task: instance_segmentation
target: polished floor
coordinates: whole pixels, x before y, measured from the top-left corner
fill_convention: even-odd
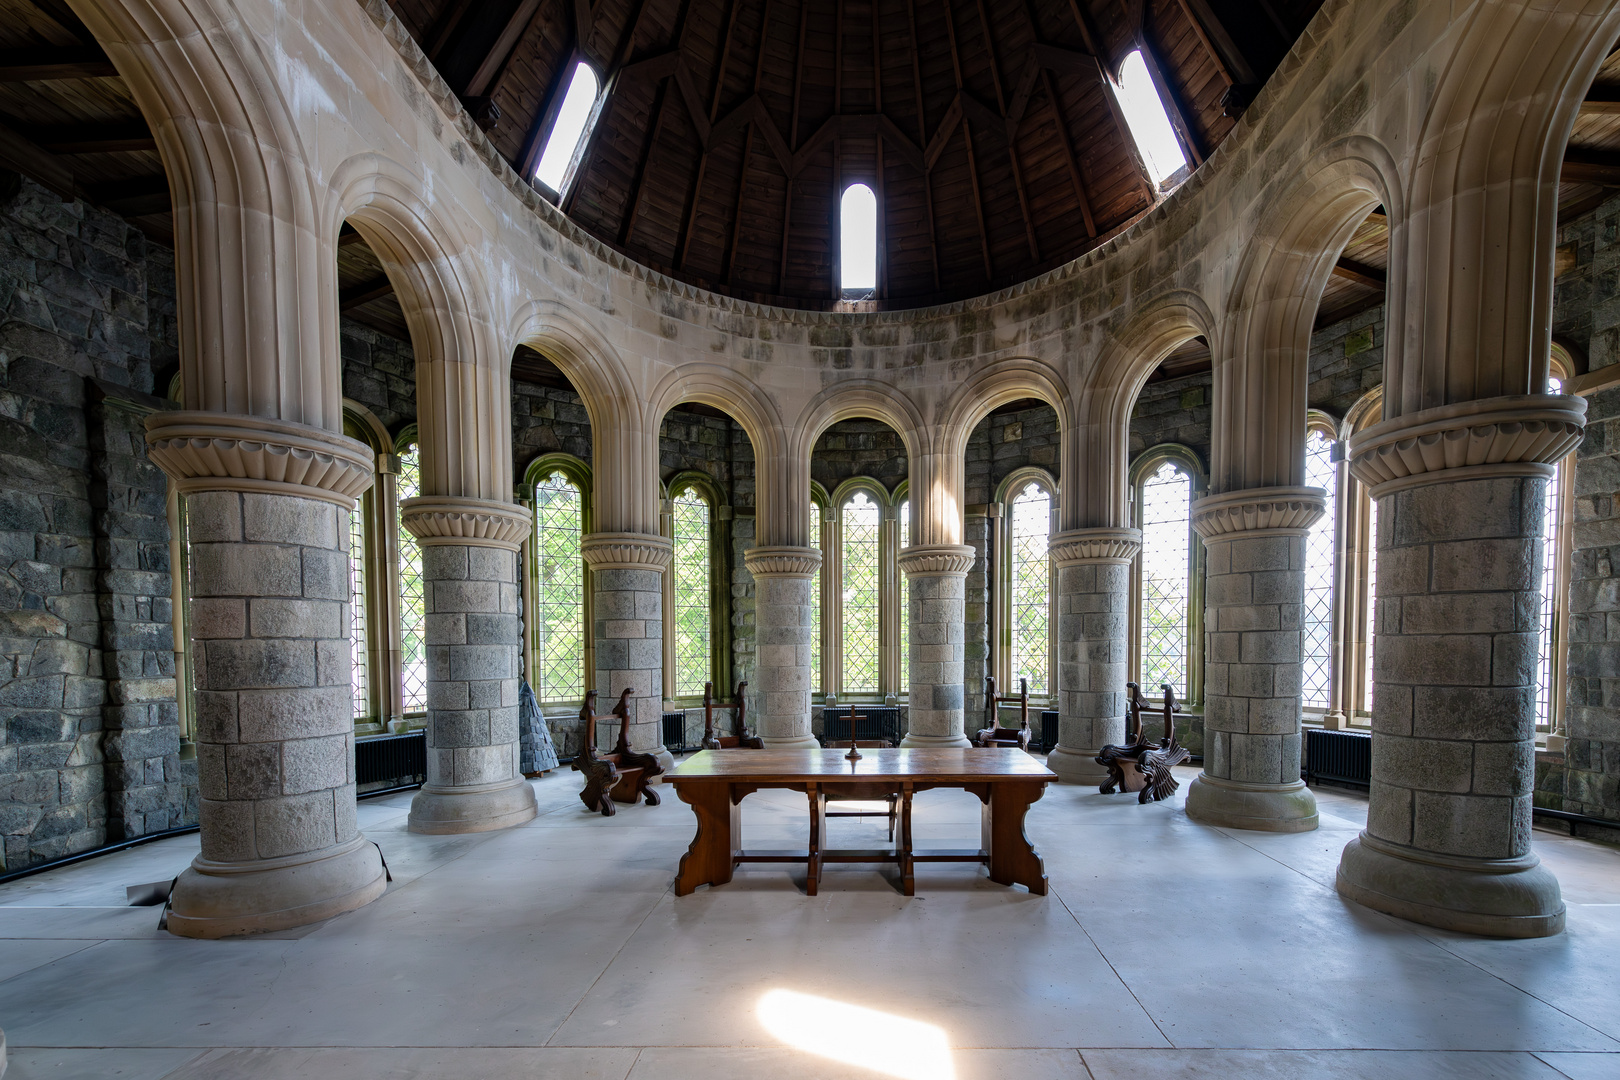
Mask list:
[[[1537,833],[1538,852],[1563,881],[1569,932],[1541,941],[1496,942],[1429,930],[1347,904],[1331,888],[1339,850],[1365,822],[1365,799],[1322,790],[1322,829],[1303,835],[1254,834],[1192,824],[1177,802],[1152,805],[1054,786],[1028,820],[1053,886],[1044,899],[991,884],[976,867],[920,867],[916,898],[900,897],[887,867],[831,867],[815,899],[788,867],[744,867],[732,884],[677,900],[668,888],[694,819],[668,788],[663,806],[625,808],[608,820],[582,810],[575,773],[536,781],[542,816],[523,828],[462,837],[416,837],[405,830],[410,793],[360,803],[362,829],[383,848],[395,882],[366,909],[299,931],[217,942],[182,941],[157,930],[157,908],[124,906],[124,886],[170,878],[196,853],[196,836],[176,838],[0,886],[0,1023],[11,1045],[8,1079],[252,1080],[500,1077],[566,1080],[723,1080],[1256,1078],[1620,1079],[1620,848]],[[806,816],[801,795],[759,792],[744,803],[746,843],[755,848],[802,844]],[[918,843],[957,847],[977,840],[977,801],[958,792],[918,796]],[[883,836],[874,820],[832,822],[833,843],[866,847]]]

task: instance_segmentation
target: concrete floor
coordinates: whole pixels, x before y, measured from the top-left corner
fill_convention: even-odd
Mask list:
[[[814,900],[788,867],[744,867],[732,884],[676,901],[668,889],[694,818],[667,787],[661,808],[624,808],[611,820],[584,812],[568,771],[535,782],[542,816],[523,828],[456,838],[407,834],[408,793],[360,803],[361,828],[381,845],[395,878],[385,897],[363,910],[299,931],[217,942],[185,941],[157,931],[158,909],[123,907],[125,885],[171,878],[198,850],[195,836],[167,840],[0,887],[0,1023],[11,1044],[10,1080],[85,1078],[251,1080],[499,1077],[568,1080],[853,1080],[857,1078],[1087,1080],[1212,1077],[1361,1079],[1620,1078],[1620,849],[1538,833],[1537,850],[1563,883],[1569,932],[1545,941],[1488,941],[1428,930],[1347,904],[1331,888],[1339,851],[1365,822],[1365,799],[1323,789],[1321,830],[1301,835],[1256,834],[1194,825],[1177,802],[1141,807],[1130,798],[1053,786],[1028,819],[1053,887],[1045,899],[996,886],[968,866],[921,867],[916,899],[899,897],[889,868],[831,867]],[[801,845],[807,819],[802,796],[765,791],[744,802],[746,844],[757,848]],[[936,791],[918,797],[918,843],[949,847],[977,843],[977,800]],[[876,821],[848,819],[830,824],[839,846],[870,846],[883,838]]]

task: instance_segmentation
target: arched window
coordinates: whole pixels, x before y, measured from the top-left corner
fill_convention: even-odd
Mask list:
[[[811,611],[811,669],[810,673],[812,693],[823,693],[827,684],[824,673],[822,640],[823,630],[823,583],[829,554],[823,540],[823,527],[826,516],[824,501],[813,496],[811,506],[810,544],[822,554],[822,560],[812,580],[810,597]]]
[[[899,669],[897,675],[897,685],[900,694],[909,694],[909,628],[910,618],[909,595],[909,578],[897,570],[898,610]],[[910,500],[906,500],[900,503],[898,515],[898,549],[902,551],[911,544],[910,531]]]
[[[1373,661],[1376,600],[1378,507],[1367,487],[1346,471],[1344,488],[1337,508],[1345,517],[1337,525],[1344,538],[1344,564],[1340,569],[1344,595],[1336,598],[1343,610],[1339,622],[1345,636],[1338,660],[1346,689],[1336,693],[1338,709],[1344,712],[1346,721],[1359,716],[1363,725],[1373,709]],[[1339,429],[1342,441],[1380,420],[1382,413],[1382,388],[1374,388],[1353,405]]]
[[[354,716],[358,721],[371,715],[371,688],[369,656],[369,641],[367,632],[368,582],[366,550],[365,506],[363,497],[358,505],[347,513],[350,564],[351,682]]]
[[[1122,63],[1118,98],[1132,136],[1154,180],[1160,183],[1188,164],[1172,128],[1162,100],[1139,50],[1130,53]]]
[[[399,503],[421,494],[421,473],[420,450],[416,445],[410,445],[399,454],[399,470],[396,487],[395,527],[398,535],[398,562],[402,708],[406,713],[421,713],[427,709],[426,694],[425,601],[422,552],[414,536],[402,526]]]
[[[1196,701],[1202,695],[1194,675],[1198,662],[1193,646],[1197,617],[1194,586],[1194,551],[1190,507],[1195,492],[1193,455],[1181,447],[1145,453],[1134,469],[1135,523],[1142,532],[1142,550],[1138,557],[1135,578],[1135,680],[1150,698],[1161,684],[1170,684],[1185,701]]]
[[[865,491],[856,491],[840,505],[841,601],[842,681],[841,691],[847,693],[881,693],[880,669],[881,641],[880,537],[881,507]]]
[[[713,679],[711,604],[712,585],[711,542],[711,505],[695,487],[687,486],[675,492],[672,500],[673,556],[674,694],[684,697],[702,695],[705,682]]]
[[[1027,679],[1030,695],[1050,694],[1049,662],[1050,658],[1050,570],[1048,549],[1051,527],[1052,491],[1038,479],[1016,481],[1009,505],[1008,621],[1010,644],[1008,692],[1015,692],[1020,679]]]
[[[871,188],[864,184],[852,184],[843,192],[840,202],[840,241],[839,256],[840,286],[843,299],[850,300],[868,299],[874,294],[877,282],[877,199]]]
[[[540,702],[572,702],[582,700],[585,692],[585,569],[580,548],[585,528],[586,499],[583,485],[577,477],[580,470],[554,467],[542,461],[532,468],[534,517],[533,592],[533,689]]]
[[[1573,570],[1573,540],[1574,452],[1559,461],[1547,487],[1544,514],[1544,553],[1536,693],[1536,731],[1560,738],[1566,729],[1563,719],[1567,683],[1569,586]],[[1574,372],[1574,364],[1561,347],[1554,347],[1547,393],[1564,394],[1564,386]],[[1549,749],[1562,749],[1549,739]]]
[[[1335,559],[1335,533],[1337,518],[1337,465],[1332,459],[1334,443],[1332,432],[1313,426],[1307,436],[1305,450],[1305,485],[1324,489],[1326,497],[1326,512],[1312,528],[1306,539],[1304,597],[1302,620],[1303,654],[1302,703],[1305,708],[1327,710],[1333,707],[1333,648]]]
[[[570,183],[577,164],[578,152],[584,141],[598,96],[599,80],[589,64],[579,61],[575,66],[536,169],[535,178],[553,191],[562,194]]]

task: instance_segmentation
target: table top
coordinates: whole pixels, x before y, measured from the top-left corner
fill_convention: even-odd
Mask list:
[[[1055,781],[1059,778],[1038,759],[1017,748],[862,748],[860,761],[846,760],[847,747],[822,749],[704,750],[685,760],[664,778],[678,784],[684,781],[800,782],[813,781],[901,779],[905,780],[978,783],[1005,780]]]

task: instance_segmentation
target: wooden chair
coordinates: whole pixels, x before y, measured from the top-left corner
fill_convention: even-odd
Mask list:
[[[1109,769],[1109,778],[1099,789],[1101,793],[1112,794],[1117,788],[1126,792],[1138,792],[1138,803],[1163,800],[1176,791],[1180,785],[1173,775],[1173,766],[1188,760],[1189,752],[1178,744],[1175,737],[1173,715],[1182,711],[1169,684],[1160,684],[1164,692],[1163,715],[1163,737],[1155,744],[1145,740],[1142,727],[1143,703],[1137,683],[1128,683],[1127,733],[1131,738],[1129,744],[1105,746],[1094,760]]]
[[[747,684],[746,680],[737,684],[732,703],[715,703],[713,696],[713,682],[706,682],[704,688],[703,705],[705,713],[705,734],[701,746],[705,749],[721,749],[740,748],[763,749],[764,745],[760,737],[747,729],[745,691]],[[733,734],[728,736],[716,736],[714,725],[714,710],[733,710]]]
[[[974,740],[976,746],[983,747],[1015,747],[1028,751],[1032,735],[1029,722],[1029,712],[1027,679],[1020,679],[1020,693],[1016,695],[997,695],[995,691],[995,679],[987,676],[986,681],[984,722],[987,726],[978,732]],[[1017,703],[1020,708],[1020,726],[1016,729],[1001,727],[998,721],[998,706],[1003,703]]]
[[[832,794],[823,794],[823,805],[819,812],[821,818],[873,816],[873,812],[856,810],[833,811],[825,809],[826,804],[838,802],[873,802],[878,800],[871,798],[843,796]],[[866,720],[866,716],[858,716],[851,711],[851,739],[838,747],[879,748],[891,748],[891,743],[885,740],[858,740],[854,738],[857,722]],[[894,839],[899,813],[900,794],[895,792],[880,796],[887,805],[888,838],[891,843]]]
[[[662,774],[663,769],[653,755],[631,751],[628,742],[628,703],[632,690],[627,688],[610,714],[595,715],[596,690],[588,691],[579,716],[584,723],[581,751],[571,766],[585,775],[585,785],[579,795],[587,809],[599,811],[603,816],[612,816],[616,813],[615,803],[633,804],[644,799],[648,806],[660,805],[660,795],[649,785],[652,778]],[[595,750],[595,726],[598,721],[618,717],[620,721],[619,737],[612,753],[602,755]]]

